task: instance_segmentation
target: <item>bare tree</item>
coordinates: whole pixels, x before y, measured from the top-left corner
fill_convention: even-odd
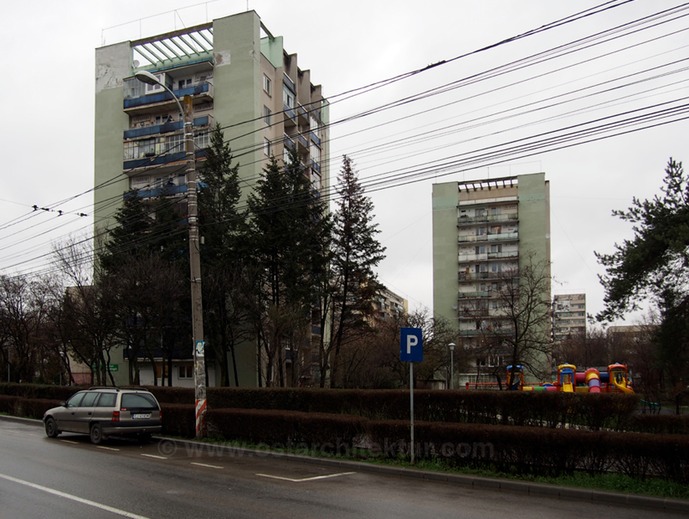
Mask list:
[[[484,354],[503,354],[513,367],[512,379],[514,379],[517,365],[521,365],[537,379],[542,380],[549,375],[552,355],[552,343],[550,335],[551,320],[550,299],[550,273],[549,264],[535,260],[532,254],[519,267],[502,272],[493,287],[492,293],[494,306],[493,313],[494,319],[490,322],[481,323]]]
[[[3,359],[8,367],[11,380],[15,382],[32,382],[37,378],[43,380],[49,379],[49,365],[59,362],[57,354],[48,342],[49,336],[47,329],[50,324],[50,314],[57,303],[48,287],[50,280],[32,276],[0,276],[0,342]]]

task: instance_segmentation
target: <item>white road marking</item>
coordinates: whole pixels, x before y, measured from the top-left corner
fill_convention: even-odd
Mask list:
[[[97,448],[105,450],[107,450],[119,452],[120,450],[119,448],[115,448],[103,446],[97,446]]]
[[[60,441],[65,443],[72,444],[78,444],[79,442],[69,440],[61,439]]]
[[[281,476],[266,474],[256,474],[257,476],[262,477],[287,481],[297,483],[313,481],[332,478],[355,474],[357,472],[345,472],[341,473],[329,474],[325,475],[301,478],[290,478]]]
[[[141,454],[141,456],[157,459],[163,460],[167,460],[169,458],[167,457],[158,455],[148,454]]]
[[[218,469],[222,469],[225,467],[221,466],[214,465],[208,464],[194,462],[191,462],[192,465],[194,465],[202,467]]]
[[[132,519],[149,519],[148,517],[132,513],[116,508],[100,503],[96,502],[40,485],[6,475],[0,473],[0,478],[16,483],[67,499],[74,501],[119,515],[125,517]]]

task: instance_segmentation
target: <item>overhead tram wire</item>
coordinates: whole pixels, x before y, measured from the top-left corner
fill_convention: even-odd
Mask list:
[[[462,131],[525,115],[527,108],[530,114],[561,106],[570,103],[609,93],[650,81],[687,71],[689,67],[684,67],[623,84],[592,92],[593,88],[605,86],[619,81],[673,65],[688,61],[689,57],[662,65],[635,72],[609,80],[527,103],[519,105],[471,119],[464,119],[460,122],[380,144],[357,150],[355,154],[359,157],[420,143],[429,140],[435,140],[439,137],[451,135],[458,131]],[[600,106],[627,98],[632,98],[656,89],[683,83],[688,79],[682,79],[659,87],[652,87],[646,90],[638,91],[595,106]],[[408,158],[414,154],[408,154],[401,158]],[[567,115],[572,112],[567,112],[559,116]],[[582,94],[576,97],[570,97],[576,94]],[[433,151],[430,149],[418,153]],[[543,104],[550,101],[554,101],[549,104]],[[542,122],[549,119],[542,120],[536,122]],[[443,148],[448,146],[444,143]]]
[[[510,38],[508,39],[503,41],[484,48],[485,49],[479,49],[479,51],[494,47],[501,44],[505,43],[509,41],[512,41],[517,38]],[[556,24],[552,23],[545,26],[538,30],[530,31],[526,33],[519,37],[522,37],[528,35],[533,34],[544,28],[548,28],[548,26],[556,26],[554,25]],[[604,6],[608,6],[607,8],[617,7],[624,4],[629,2],[618,3],[614,6],[610,6],[610,4],[615,4],[615,2],[607,2],[603,4],[600,5]],[[464,56],[472,54],[472,53],[468,53],[468,54],[456,57],[451,60],[445,60],[441,62],[437,62],[439,63],[435,65],[441,64],[458,59]],[[564,20],[570,19],[570,21],[573,21],[573,17],[574,16],[570,17],[563,19]],[[429,68],[425,68],[423,69],[419,69],[419,71],[427,70]],[[405,75],[399,75],[400,78],[404,76]],[[594,13],[590,13],[587,15],[596,14]],[[383,82],[379,82],[380,84],[385,83]],[[478,51],[474,51],[473,53],[478,52]],[[598,7],[596,8],[600,7],[602,6],[596,6]],[[592,10],[587,10],[590,11]],[[582,12],[583,13],[586,11]]]
[[[525,57],[507,64],[460,79],[401,100],[396,101],[333,122],[325,126],[331,127],[392,108],[452,90],[456,88],[495,77],[506,72],[513,72],[522,68],[545,62],[602,43],[596,40],[625,29],[629,29],[650,21],[655,21],[660,17],[665,17],[677,14],[678,9],[687,10],[689,3],[682,6],[667,10],[635,20],[563,45]],[[234,158],[240,158],[260,150],[263,144],[258,144],[250,147],[233,149]],[[551,55],[557,50],[561,51],[572,46],[576,43],[588,45],[576,50],[569,49],[564,53],[557,55]],[[640,28],[626,34],[616,35],[603,42],[607,42],[636,33],[649,27]],[[663,22],[668,23],[689,15],[688,13]],[[226,140],[227,143],[254,132],[250,132],[238,137],[234,137]],[[280,142],[281,138],[270,142],[274,144]],[[540,57],[540,61],[534,61]],[[593,60],[598,58],[589,58]]]
[[[405,73],[339,94],[328,97],[329,105],[339,102],[339,98],[343,96],[347,99],[368,92],[373,89],[388,85],[398,81],[443,65],[478,54],[518,40],[568,24],[623,5],[635,0],[625,0],[621,1],[611,0],[572,15],[550,22],[539,27],[485,46],[478,49],[436,62],[430,65]],[[223,130],[262,120],[263,115],[249,120],[222,126]],[[264,129],[260,128],[231,138],[227,142],[249,136]],[[251,154],[261,148],[254,147],[245,151],[241,149],[232,151],[244,151]],[[284,115],[287,110],[283,110],[270,115]]]

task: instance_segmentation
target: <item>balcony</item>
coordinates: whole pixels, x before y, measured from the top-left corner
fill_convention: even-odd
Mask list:
[[[289,136],[285,133],[283,136],[283,144],[285,148],[294,151],[296,151],[296,144],[294,140]]]
[[[320,148],[321,146],[321,141],[317,134],[313,131],[310,131],[309,134],[311,140],[314,144]]]
[[[183,194],[187,192],[187,185],[185,184],[183,185],[170,185],[162,187],[157,188],[141,189],[137,191],[137,198],[154,198],[168,196],[173,196],[179,194]]]
[[[297,142],[299,151],[304,153],[308,153],[309,151],[309,146],[307,138],[302,134],[300,133],[298,134],[297,135]]]
[[[458,218],[458,226],[468,225],[482,223],[498,223],[502,222],[507,223],[513,223],[518,221],[518,214],[515,212],[508,212],[510,213],[474,215],[475,216],[461,215]]]
[[[313,160],[311,160],[310,165],[313,170],[319,175],[321,174],[321,170],[320,165],[319,163]]]
[[[143,111],[153,106],[168,104],[177,106],[171,94],[164,90],[162,91],[138,96],[125,98],[123,104],[124,112],[131,113],[139,111]],[[213,99],[213,86],[209,81],[204,81],[181,89],[173,90],[174,94],[180,99],[186,96],[193,96],[194,102]]]
[[[287,105],[283,105],[284,115],[284,124],[286,128],[296,127],[297,123],[297,119],[296,112],[293,107],[288,107]]]
[[[308,111],[300,104],[298,104],[297,109],[298,116],[299,120],[300,125],[308,126],[309,122],[309,118]]]
[[[129,160],[125,160],[123,164],[123,169],[125,173],[130,174],[134,173],[143,168],[150,168],[156,166],[157,172],[162,174],[171,169],[178,168],[180,162],[185,161],[186,153],[183,151],[177,151],[170,153],[157,154],[152,153],[148,154],[142,158],[137,158]],[[207,149],[197,149],[195,155],[197,161],[206,157]],[[169,166],[167,169],[165,166]]]
[[[180,131],[184,129],[184,121],[177,121],[175,122],[168,122],[157,125],[153,125],[130,129],[124,131],[124,140],[128,140],[133,139]],[[213,125],[213,117],[209,115],[198,117],[193,119],[193,127],[205,127]]]
[[[460,272],[458,276],[458,281],[461,283],[470,283],[475,282],[480,280],[495,279],[501,279],[506,276],[506,272],[493,272],[483,271],[481,272]]]
[[[458,243],[492,242],[497,242],[518,241],[518,232],[513,232],[511,233],[490,233],[478,235],[462,235],[458,236]]]

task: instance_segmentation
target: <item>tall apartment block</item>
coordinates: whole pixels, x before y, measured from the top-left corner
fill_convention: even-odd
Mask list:
[[[471,352],[476,351],[474,378],[491,377],[488,373],[504,367],[509,360],[508,351],[496,348],[488,355],[481,354],[481,343],[488,336],[495,338],[513,331],[505,316],[504,307],[497,296],[500,282],[508,273],[513,274],[528,262],[543,265],[549,278],[550,250],[550,207],[549,184],[543,173],[482,180],[434,184],[432,195],[433,217],[433,299],[435,316],[444,318],[457,330],[459,347]],[[543,300],[550,301],[550,283]],[[460,374],[459,383],[466,382]]]
[[[239,175],[244,197],[255,185],[271,155],[284,160],[292,149],[306,167],[315,196],[327,196],[329,184],[328,158],[328,105],[319,85],[312,85],[310,71],[299,68],[297,56],[284,50],[282,37],[272,35],[255,12],[248,11],[189,28],[132,41],[125,41],[96,49],[95,130],[95,172],[94,209],[96,234],[106,231],[113,223],[116,210],[121,206],[124,193],[134,189],[143,200],[159,196],[177,197],[183,205],[186,189],[183,120],[173,97],[162,86],[145,84],[133,77],[137,71],[146,70],[153,74],[180,98],[190,95],[193,100],[193,127],[197,161],[201,162],[210,143],[210,130],[219,122],[240,166]],[[254,352],[240,360],[246,370],[255,370],[256,357]]]
[[[559,342],[569,337],[580,336],[584,336],[586,332],[586,295],[582,293],[578,294],[564,294],[554,295],[553,302],[553,338],[555,342]]]

